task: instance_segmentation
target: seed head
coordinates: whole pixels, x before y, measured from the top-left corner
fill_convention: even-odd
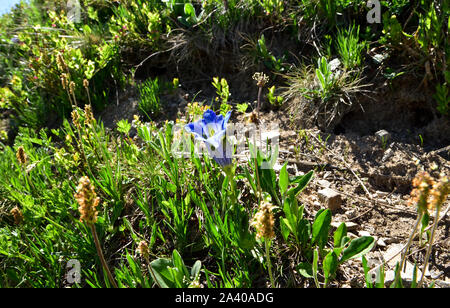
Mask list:
[[[143,240],[139,242],[137,250],[138,250],[139,254],[143,256],[146,259],[148,259],[149,255],[149,250],[148,243],[145,241]]]
[[[409,205],[417,205],[418,210],[422,212],[427,211],[428,207],[428,200],[430,193],[430,191],[435,184],[435,182],[430,176],[427,172],[421,172],[416,175],[417,176],[413,179],[412,184],[414,188],[410,193],[411,197],[408,202]]]
[[[83,82],[83,86],[87,89],[89,86],[89,81],[86,79],[84,79]]]
[[[257,86],[260,87],[264,87],[268,82],[269,81],[269,77],[262,72],[256,72],[253,76],[252,78],[257,82]]]
[[[24,218],[23,215],[22,211],[16,206],[9,212],[13,215],[14,219],[14,223],[17,225],[21,224],[22,223]]]
[[[65,73],[61,74],[61,78],[60,76],[62,86],[64,90],[66,89],[68,85],[68,80],[67,75],[68,74]]]
[[[256,229],[257,233],[257,239],[261,238],[270,239],[275,237],[274,228],[274,217],[272,212],[273,206],[267,202],[263,202],[260,207],[258,211],[255,215],[251,223],[252,226]]]
[[[16,154],[16,156],[18,160],[21,165],[25,165],[27,161],[27,156],[23,147],[24,146],[20,146],[17,151]]]
[[[98,205],[100,200],[95,192],[94,187],[90,182],[89,178],[86,176],[80,177],[79,183],[76,194],[74,196],[80,206],[78,208],[81,215],[80,220],[85,222],[89,224],[94,224],[97,220],[98,211],[95,210]]]
[[[438,208],[443,204],[447,197],[447,196],[450,192],[450,182],[448,177],[441,173],[440,177],[439,181],[438,181],[434,184],[432,189],[430,193],[430,200],[428,204],[428,208],[431,209]]]
[[[71,81],[69,84],[69,92],[70,94],[74,94],[75,90],[75,82]]]
[[[85,105],[84,114],[85,112],[85,121],[87,125],[91,125],[94,121],[94,118],[91,105]]]
[[[60,52],[57,56],[56,60],[58,68],[61,71],[65,71],[67,67],[67,66],[61,53]]]
[[[71,113],[72,119],[72,121],[75,127],[80,128],[80,117],[77,110],[73,110]]]

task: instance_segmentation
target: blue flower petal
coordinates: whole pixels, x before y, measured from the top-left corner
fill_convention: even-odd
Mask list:
[[[202,121],[203,120],[201,120],[185,125],[185,129],[186,131],[194,134],[195,138],[206,140],[208,136],[207,136],[205,127]]]
[[[228,111],[227,114],[226,114],[222,124],[222,129],[226,129],[226,125],[228,121],[229,120],[231,115],[231,111]]]
[[[215,123],[217,118],[215,112],[210,109],[208,109],[204,112],[203,117],[203,122],[204,124]]]
[[[230,165],[232,162],[232,151],[233,147],[225,138],[227,123],[231,115],[231,110],[225,116],[221,115],[217,116],[214,111],[209,109],[205,111],[201,120],[185,125],[186,131],[193,133],[196,139],[204,141],[210,155],[220,166],[224,167]]]

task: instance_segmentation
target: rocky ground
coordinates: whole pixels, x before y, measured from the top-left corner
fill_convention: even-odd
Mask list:
[[[385,263],[386,282],[392,281],[396,262],[399,260],[401,250],[407,241],[417,217],[417,210],[407,204],[411,188],[411,182],[418,171],[425,170],[437,178],[440,172],[450,174],[449,150],[444,142],[428,142],[417,136],[433,137],[429,132],[431,127],[436,127],[436,123],[431,123],[422,130],[417,130],[412,122],[412,127],[400,127],[390,126],[388,130],[369,130],[367,122],[374,121],[373,114],[360,112],[359,116],[351,115],[347,118],[345,125],[331,132],[324,132],[317,128],[301,129],[293,129],[291,119],[284,110],[266,111],[260,113],[261,124],[276,123],[280,126],[280,153],[275,169],[279,169],[284,162],[288,161],[288,171],[293,175],[299,175],[312,169],[316,170],[314,179],[300,197],[310,218],[321,208],[329,206],[333,212],[333,224],[336,228],[341,222],[345,222],[352,236],[372,235],[377,241],[373,249],[367,256],[369,266],[374,270]],[[428,281],[435,281],[435,287],[450,287],[450,241],[448,236],[450,224],[448,211],[450,203],[447,201],[442,208],[440,215],[429,266],[425,276]],[[134,91],[128,91],[116,104],[112,104],[100,115],[106,127],[113,128],[118,120],[126,118],[131,122],[134,114],[138,114],[138,99]],[[338,275],[335,287],[361,287],[365,286],[363,271],[360,260],[351,260],[342,267]],[[416,236],[409,254],[406,268],[402,275],[406,283],[411,282],[414,262],[418,264],[418,274],[420,278],[426,248],[427,232],[420,238]],[[163,120],[174,120],[183,115],[185,106],[191,100],[187,93],[181,91],[176,95],[165,97]],[[247,116],[234,112],[231,122],[244,122]],[[446,133],[435,128],[436,134],[445,138]],[[431,213],[431,219],[435,219],[435,213]],[[371,115],[370,120],[363,118]]]

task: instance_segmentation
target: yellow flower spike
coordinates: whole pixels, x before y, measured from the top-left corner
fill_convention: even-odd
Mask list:
[[[429,203],[428,201],[428,209],[432,209],[440,207],[444,202],[446,200],[447,196],[450,192],[450,182],[448,177],[443,174],[440,175],[440,180],[434,183],[434,184],[430,193],[431,199]]]
[[[266,239],[270,239],[275,237],[274,228],[274,217],[272,211],[274,206],[267,202],[262,202],[260,207],[258,211],[255,215],[251,223],[252,226],[256,229],[257,233],[257,237],[258,239],[262,238]]]
[[[17,159],[21,165],[25,165],[27,162],[27,156],[26,154],[23,146],[20,146],[17,151],[16,154]]]
[[[90,182],[89,178],[86,176],[80,177],[79,183],[76,194],[74,196],[80,206],[79,207],[79,211],[81,215],[80,217],[80,221],[85,222],[89,224],[93,224],[97,221],[97,217],[98,213],[96,209],[100,201],[95,192],[94,187]]]
[[[146,259],[150,258],[149,257],[149,249],[148,244],[145,240],[139,242],[137,250],[138,250],[139,254],[143,256]]]

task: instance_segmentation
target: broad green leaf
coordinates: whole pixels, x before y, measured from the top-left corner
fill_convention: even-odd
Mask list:
[[[288,195],[290,195],[297,196],[306,186],[309,183],[313,176],[314,171],[311,171],[306,174],[299,178],[298,178],[290,183],[291,184],[298,183],[298,185],[296,187],[292,188],[288,191]]]
[[[323,248],[327,242],[329,229],[330,228],[331,218],[332,215],[330,210],[326,209],[321,212],[316,218],[313,224],[312,229],[312,244],[317,244],[321,250]]]
[[[365,236],[358,238],[351,241],[349,245],[343,252],[342,259],[341,257],[340,263],[344,262],[344,261],[364,255],[366,253],[371,250],[375,242],[373,237],[369,236]]]
[[[345,222],[341,223],[337,229],[334,234],[334,247],[340,247],[342,244],[342,240],[347,234],[347,229],[345,223],[343,223]]]
[[[286,218],[282,218],[280,221],[280,227],[282,235],[284,240],[287,241],[289,235],[292,231],[292,227],[290,226],[288,220]]]
[[[329,279],[333,277],[337,269],[338,265],[338,257],[334,251],[332,251],[326,255],[323,261],[323,268],[325,279],[325,284],[327,284],[329,280]]]
[[[162,288],[175,288],[176,286],[172,276],[168,268],[174,265],[172,261],[173,260],[160,258],[151,262],[150,265],[152,267],[155,277],[155,279],[159,284]]]
[[[303,277],[308,278],[312,278],[314,277],[313,272],[312,263],[302,262],[297,266],[297,270]]]
[[[310,239],[311,233],[311,225],[309,221],[305,219],[301,219],[298,223],[297,228],[297,236],[299,241],[302,246],[302,247],[306,247],[308,244]]]
[[[189,274],[180,254],[179,253],[175,248],[172,255],[174,265],[184,276],[189,277]]]
[[[196,18],[196,15],[194,6],[190,3],[186,3],[184,6],[184,13],[189,16],[193,18]]]
[[[280,192],[282,196],[284,195],[286,191],[289,184],[289,176],[287,170],[287,161],[280,170],[279,181]]]
[[[370,269],[368,265],[367,259],[363,256],[362,257],[362,265],[364,272],[365,280],[367,289],[368,288],[373,288],[373,284],[372,277],[369,272]]]
[[[191,277],[194,279],[196,279],[200,272],[201,268],[202,265],[200,260],[197,260],[194,264],[191,270]]]

